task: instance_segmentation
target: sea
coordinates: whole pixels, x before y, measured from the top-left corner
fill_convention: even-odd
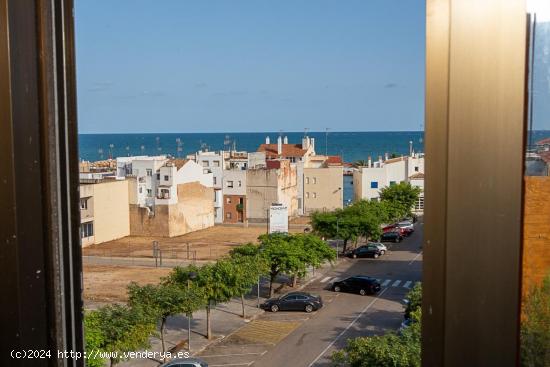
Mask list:
[[[243,151],[256,151],[259,145],[265,142],[268,135],[271,143],[276,143],[278,137],[282,133],[276,132],[255,132],[253,133],[143,133],[121,134],[79,134],[79,154],[81,160],[93,161],[132,155],[155,155],[164,154],[176,157],[184,157],[189,154],[205,149],[216,151],[230,148]],[[362,132],[330,132],[307,132],[308,136],[315,139],[315,150],[318,154],[341,155],[344,161],[352,163],[361,160],[367,160],[369,156],[374,160],[386,153],[400,155],[408,155],[410,142],[416,152],[424,152],[424,131]],[[347,203],[353,199],[353,188],[351,178],[347,175],[344,179],[344,199]],[[305,132],[288,132],[281,135],[288,137],[288,143],[300,144]],[[533,142],[550,136],[550,131],[533,131],[531,138]]]

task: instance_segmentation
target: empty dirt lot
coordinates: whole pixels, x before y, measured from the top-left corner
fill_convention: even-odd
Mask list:
[[[161,277],[165,276],[170,272],[171,268],[136,267],[88,265],[84,265],[84,298],[86,302],[110,303],[115,302],[123,302],[127,300],[126,288],[129,283],[134,281],[141,285],[158,283]]]
[[[83,249],[83,256],[131,257],[153,257],[153,241],[157,241],[162,252],[163,258],[187,259],[187,249],[189,243],[189,259],[204,260],[214,260],[228,253],[233,247],[250,242],[257,242],[257,237],[266,232],[266,226],[260,226],[241,227],[235,226],[215,226],[209,228],[184,235],[170,238],[166,237],[144,237],[130,236],[120,239],[99,244],[94,244]],[[303,232],[303,227],[290,228],[290,232]]]

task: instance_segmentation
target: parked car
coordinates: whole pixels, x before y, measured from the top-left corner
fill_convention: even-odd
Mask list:
[[[368,245],[373,245],[378,247],[382,253],[383,256],[388,250],[387,247],[383,244],[379,242],[368,242]]]
[[[357,276],[353,276],[340,281],[334,282],[332,286],[333,291],[338,292],[344,291],[347,292],[358,293],[361,295],[374,294],[380,291],[381,287],[380,283],[374,278],[368,276],[358,275]]]
[[[179,358],[165,363],[158,367],[208,367],[208,364],[204,361],[200,359],[196,358]]]
[[[393,242],[397,243],[402,241],[403,240],[403,236],[398,232],[394,231],[390,232],[387,232],[383,233],[381,237],[380,242]]]
[[[409,229],[413,231],[414,231],[414,226],[412,222],[408,221],[402,221],[398,223],[397,222],[397,227],[405,229]]]
[[[357,248],[347,253],[348,258],[349,257],[355,258],[368,257],[372,257],[377,258],[383,254],[382,250],[379,249],[378,246],[374,245],[365,245]]]
[[[271,312],[284,311],[300,311],[311,312],[320,309],[323,305],[321,297],[304,292],[291,292],[278,298],[273,298],[266,301],[259,306],[265,310],[270,310]]]
[[[389,225],[382,228],[383,233],[390,232],[394,231],[396,227],[393,223],[392,225]]]

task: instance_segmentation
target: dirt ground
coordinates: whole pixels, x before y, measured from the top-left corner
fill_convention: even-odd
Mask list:
[[[165,276],[170,272],[170,268],[139,267],[135,266],[131,267],[117,266],[89,265],[84,264],[84,299],[88,301],[104,303],[102,302],[122,302],[127,300],[126,288],[129,283],[134,281],[141,285],[158,283],[161,277]]]
[[[153,241],[157,241],[162,252],[163,258],[179,259],[214,260],[228,253],[233,247],[250,242],[257,242],[257,237],[266,232],[265,226],[252,226],[248,227],[232,226],[215,226],[206,229],[175,237],[152,237],[130,236],[120,239],[98,244],[91,245],[83,249],[83,256],[131,257],[153,257]],[[303,228],[291,228],[289,232],[302,232]],[[189,258],[187,249],[189,243]]]

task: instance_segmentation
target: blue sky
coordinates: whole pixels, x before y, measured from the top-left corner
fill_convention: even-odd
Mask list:
[[[269,1],[257,0],[76,0],[76,32],[79,129],[83,133],[296,131],[308,128],[313,131],[384,131],[419,130],[423,128],[424,97],[425,8],[423,0],[273,0]]]

